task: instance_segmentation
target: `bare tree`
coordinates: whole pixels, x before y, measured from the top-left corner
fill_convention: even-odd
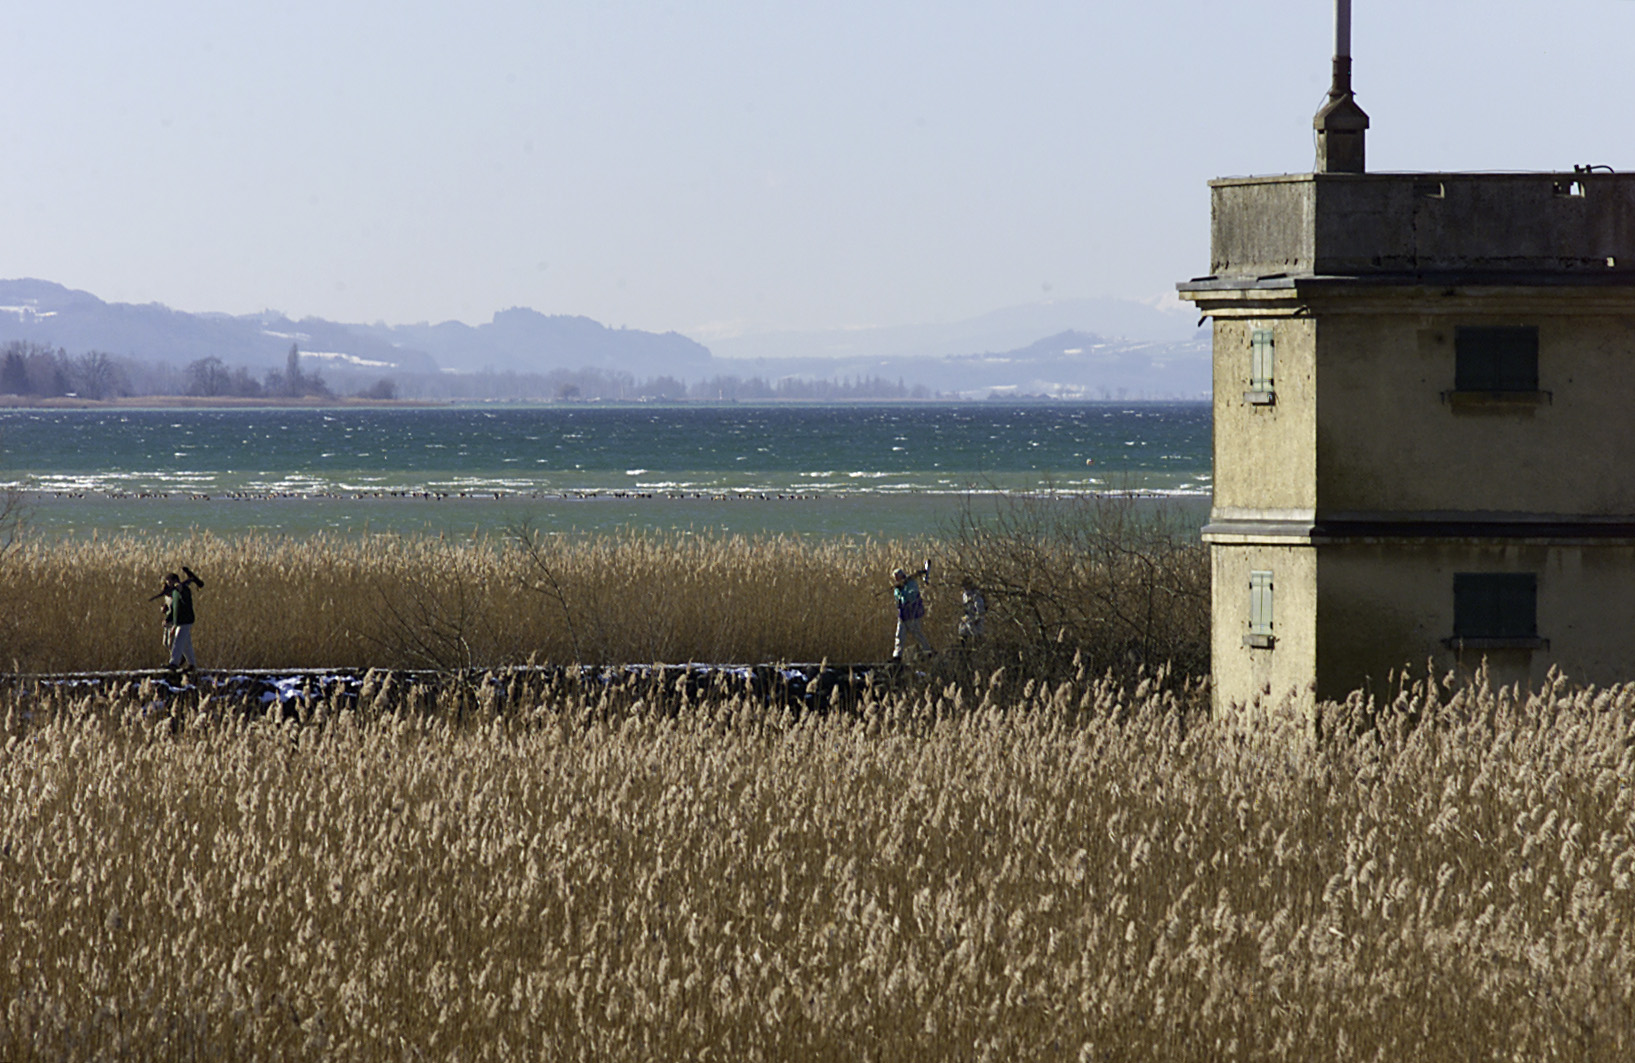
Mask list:
[[[0,360],[0,393],[46,396],[62,396],[71,390],[69,358],[64,350],[24,341],[14,341],[6,345]]]
[[[109,398],[125,389],[122,371],[117,361],[107,352],[91,350],[74,359],[72,374],[77,392],[87,398],[98,400]]]
[[[464,671],[478,663],[474,642],[480,616],[475,590],[458,581],[450,581],[447,586],[432,587],[409,581],[379,581],[374,589],[379,634],[369,636],[394,662],[442,671]]]
[[[459,554],[443,541],[437,545],[438,557],[425,581],[381,578],[374,580],[375,633],[364,636],[381,648],[391,663],[453,672],[493,663],[492,626],[485,617],[483,589],[461,568]]]
[[[556,603],[562,615],[576,662],[584,662],[583,648],[574,619],[574,611],[570,606],[545,540],[541,533],[525,522],[508,529],[508,537],[523,553],[533,577],[529,584],[529,589],[548,597]]]
[[[189,392],[194,395],[208,397],[227,395],[231,392],[232,376],[221,359],[213,356],[194,361],[188,365],[189,385]]]
[[[1196,529],[1165,503],[1125,496],[1003,498],[991,513],[979,512],[975,501],[966,506],[943,562],[950,579],[969,578],[987,598],[986,641],[981,651],[995,663],[1010,663],[1029,673],[1055,674],[1073,666],[1123,673],[1164,668],[1191,675],[1206,674],[1209,664],[1209,563]]]
[[[12,344],[0,356],[0,393],[19,395],[27,394],[31,391],[26,360],[19,344]]]

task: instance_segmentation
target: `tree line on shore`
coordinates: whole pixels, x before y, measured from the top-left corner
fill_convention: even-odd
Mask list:
[[[176,395],[287,398],[328,397],[334,394],[319,373],[302,369],[299,347],[292,344],[284,369],[272,369],[258,379],[244,366],[230,367],[216,357],[201,358],[180,369],[167,363],[154,363],[94,350],[71,356],[65,349],[23,341],[14,341],[0,348],[0,394],[36,398],[74,397],[97,400],[148,395]]]
[[[794,376],[778,378],[721,374],[690,382],[668,374],[640,380],[627,371],[589,367],[533,373],[491,370],[471,373],[402,371],[337,364],[329,367],[333,382],[305,366],[298,345],[291,345],[285,365],[258,376],[242,365],[230,366],[217,356],[197,359],[184,366],[143,360],[96,350],[71,355],[65,348],[15,340],[0,348],[0,395],[35,399],[72,397],[95,400],[148,396],[261,399],[358,397],[379,400],[410,399],[451,401],[495,399],[574,402],[617,401],[839,401],[922,400],[940,397],[930,388],[876,376],[817,379]]]

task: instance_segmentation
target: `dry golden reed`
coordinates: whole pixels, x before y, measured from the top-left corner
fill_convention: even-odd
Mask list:
[[[581,663],[878,660],[890,654],[893,622],[890,569],[929,552],[926,544],[715,535],[632,533],[574,539],[529,536],[459,539],[384,536],[295,539],[257,535],[227,539],[203,533],[178,542],[142,537],[23,541],[0,568],[0,669],[27,672],[122,670],[163,664],[158,606],[148,602],[166,573],[188,563],[207,581],[194,595],[199,618],[193,639],[206,668],[356,667],[485,667],[531,660]],[[944,646],[952,638],[960,596],[951,588],[933,588],[929,632]]]
[[[458,723],[436,706],[380,716],[318,703],[298,722],[245,717],[208,702],[173,717],[137,687],[107,699],[7,695],[0,774],[0,1054],[5,1060],[370,1060],[1128,1060],[1616,1059],[1635,1053],[1635,686],[1575,692],[1560,680],[1535,693],[1422,684],[1353,732],[1348,710],[1327,705],[1320,740],[1306,717],[1282,713],[1208,720],[1202,687],[1124,686],[1082,675],[1053,687],[989,679],[878,694],[853,713],[795,718],[725,695],[658,712],[632,688],[593,695],[565,686]]]

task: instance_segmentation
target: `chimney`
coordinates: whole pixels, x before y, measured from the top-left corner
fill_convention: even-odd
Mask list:
[[[1317,142],[1315,173],[1365,173],[1365,132],[1369,124],[1368,116],[1356,103],[1352,92],[1350,42],[1351,0],[1336,0],[1336,42],[1331,85],[1326,102],[1313,119]]]

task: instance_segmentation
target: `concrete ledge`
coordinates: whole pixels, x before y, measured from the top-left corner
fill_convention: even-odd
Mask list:
[[[1539,545],[1562,543],[1616,547],[1635,547],[1635,519],[1585,522],[1566,520],[1544,520],[1540,521],[1468,518],[1445,520],[1387,519],[1292,521],[1249,521],[1213,520],[1202,529],[1203,541],[1215,545],[1244,545],[1258,543],[1293,545],[1382,540],[1501,540],[1508,543],[1527,542]]]
[[[1460,173],[1308,173],[1212,181],[1212,273],[1223,275],[1404,273],[1419,270],[1486,270],[1499,273],[1628,274],[1635,266],[1635,174],[1566,172]]]
[[[1250,275],[1211,275],[1177,283],[1176,287],[1181,296],[1196,298],[1212,295],[1274,294],[1288,296],[1342,292],[1350,295],[1361,289],[1377,290],[1403,288],[1424,289],[1426,294],[1444,294],[1463,288],[1496,289],[1590,289],[1635,287],[1635,270],[1607,268],[1599,271],[1549,272],[1534,270],[1497,271],[1489,270],[1413,270],[1366,273],[1314,273]]]

